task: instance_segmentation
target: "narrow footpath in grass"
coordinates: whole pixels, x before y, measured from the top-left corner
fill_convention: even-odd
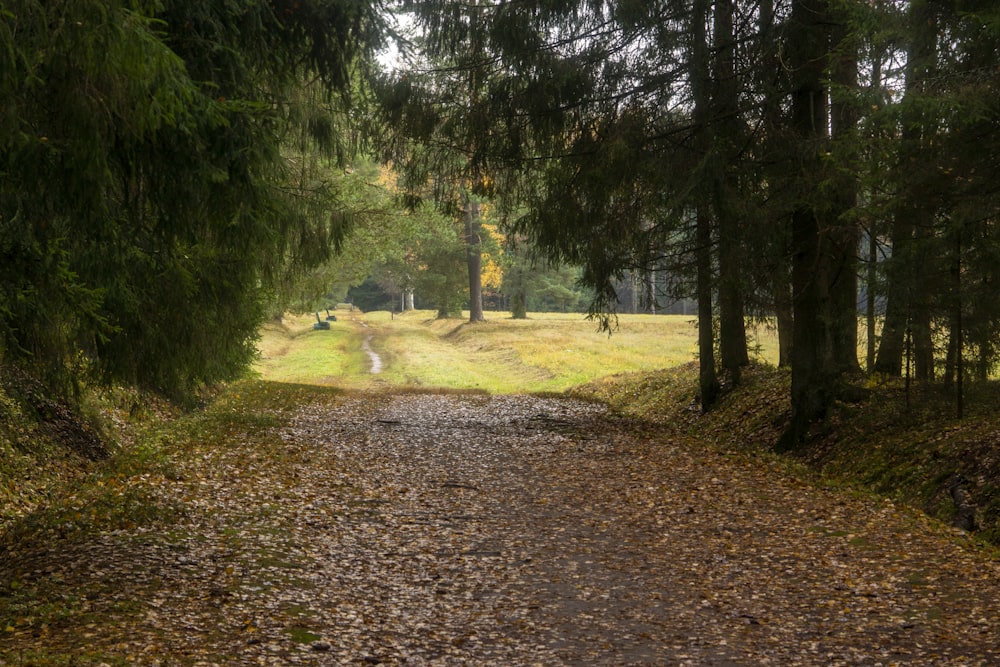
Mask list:
[[[814,488],[759,460],[728,457],[692,441],[665,438],[632,422],[611,417],[597,404],[561,398],[430,393],[354,393],[258,382],[239,385],[207,411],[152,441],[142,460],[107,471],[74,494],[7,531],[0,547],[0,665],[31,665],[993,665],[1000,664],[1000,571],[997,562],[953,531],[892,503]]]
[[[370,362],[370,373],[374,375],[382,372],[382,360],[380,355],[376,352],[374,350],[371,345],[372,336],[368,336],[363,340],[362,345],[364,352],[368,355]]]

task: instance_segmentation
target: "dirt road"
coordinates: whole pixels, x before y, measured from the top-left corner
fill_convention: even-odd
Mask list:
[[[234,429],[228,441],[187,452],[172,475],[147,481],[159,507],[181,509],[169,522],[66,538],[56,545],[7,545],[0,578],[66,604],[62,626],[15,626],[0,636],[0,664],[25,665],[24,655],[73,657],[79,664],[210,665],[1000,665],[1000,567],[945,529],[889,503],[810,487],[759,461],[738,460],[680,440],[665,440],[635,425],[608,418],[599,406],[561,399],[514,396],[373,394],[342,397],[303,407],[293,421],[266,434]]]

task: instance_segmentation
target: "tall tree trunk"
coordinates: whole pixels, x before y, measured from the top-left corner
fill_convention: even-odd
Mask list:
[[[933,371],[933,348],[931,336],[931,315],[927,294],[926,269],[923,248],[930,236],[931,212],[919,193],[906,184],[919,167],[924,147],[925,120],[922,113],[912,105],[905,105],[897,166],[897,182],[901,183],[897,209],[894,213],[891,237],[892,256],[888,259],[886,316],[875,367],[877,371],[896,376],[902,373],[905,331],[911,329],[914,339],[913,350],[917,379],[928,379]],[[906,98],[920,97],[925,77],[932,74],[935,62],[938,27],[931,0],[912,0],[909,10],[910,39],[905,72]]]
[[[523,267],[518,263],[512,269],[512,290],[510,296],[510,307],[513,319],[527,319],[526,295],[526,282]]]
[[[484,321],[482,294],[482,283],[481,272],[482,268],[481,225],[479,203],[470,196],[466,200],[464,210],[464,218],[466,249],[469,283],[470,322]]]
[[[951,271],[952,285],[952,303],[950,343],[953,349],[953,359],[955,378],[956,417],[961,420],[964,416],[964,382],[965,376],[963,348],[965,335],[963,317],[962,262],[963,242],[961,225],[957,225],[954,231],[953,255]]]
[[[526,294],[523,287],[518,289],[515,293],[510,296],[510,305],[512,313],[512,319],[527,319],[526,298]]]
[[[713,307],[712,232],[713,222],[706,199],[700,196],[696,208],[696,258],[698,314],[699,383],[702,411],[709,411],[719,396],[720,386],[715,366]],[[707,39],[707,23],[710,0],[694,0],[691,17],[692,24],[691,79],[695,105],[694,113],[697,134],[696,141],[701,158],[706,155],[712,144],[708,119],[710,100],[710,57]]]
[[[770,0],[759,0],[759,26],[758,26],[761,72],[757,85],[763,96],[763,107],[762,112],[764,140],[762,173],[756,187],[764,191],[788,177],[779,172],[779,165],[785,165],[789,151],[779,139],[785,122],[782,113],[783,92],[779,88],[778,81],[784,68],[778,53],[778,41],[775,28],[774,3]],[[771,265],[768,270],[773,310],[776,320],[779,348],[779,367],[790,367],[791,361],[794,323],[789,261],[790,249],[788,218],[780,211],[767,210],[767,204],[759,218],[768,220]]]
[[[713,25],[714,45],[712,100],[711,116],[718,127],[712,134],[715,145],[710,148],[715,155],[709,161],[714,173],[713,204],[718,227],[719,269],[720,357],[722,366],[733,385],[739,382],[741,368],[749,363],[746,332],[741,270],[742,234],[736,199],[738,195],[738,180],[731,166],[738,162],[738,92],[735,71],[735,40],[733,20],[734,0],[716,0]]]
[[[706,412],[711,409],[718,397],[720,386],[715,366],[714,345],[712,259],[711,255],[712,241],[712,222],[704,207],[700,207],[697,216],[696,225],[697,247],[696,252],[697,278],[698,328],[699,371],[699,389],[702,411]]]
[[[656,276],[654,268],[650,268],[647,273],[645,286],[648,303],[647,307],[650,314],[656,314],[657,305],[656,298]]]
[[[876,347],[876,321],[877,295],[876,291],[878,260],[878,242],[874,229],[870,228],[867,236],[868,246],[866,288],[866,329],[867,333],[866,350],[866,362],[865,369],[867,373],[873,373],[875,369]]]
[[[783,260],[783,254],[772,276],[772,285],[779,349],[779,367],[791,367],[794,330],[794,312],[791,287],[787,264]]]
[[[860,372],[857,353],[858,343],[858,310],[857,306],[860,234],[860,227],[856,218],[858,183],[854,166],[858,164],[859,146],[857,127],[859,118],[858,99],[858,38],[849,21],[845,7],[834,2],[835,10],[832,24],[831,47],[833,58],[831,65],[831,138],[837,146],[837,154],[846,165],[837,172],[833,196],[832,227],[830,231],[831,271],[832,345],[833,363],[839,371],[853,373]]]
[[[793,0],[789,28],[790,38],[789,59],[792,70],[792,128],[799,143],[798,197],[792,216],[792,287],[794,312],[791,397],[792,421],[778,446],[783,450],[797,446],[810,422],[823,418],[833,398],[835,376],[832,355],[832,330],[830,316],[830,254],[821,216],[823,209],[819,204],[818,180],[822,171],[821,153],[827,138],[828,105],[824,71],[827,59],[827,8],[825,0]]]
[[[635,314],[640,312],[640,298],[639,294],[640,290],[638,274],[637,270],[631,270],[629,274],[630,304],[630,313]]]
[[[876,373],[877,336],[876,332],[877,326],[879,254],[879,220],[874,217],[868,219],[867,241],[866,276],[865,280],[866,290],[866,358],[865,371],[870,374]],[[868,93],[872,99],[878,99],[883,89],[883,78],[882,67],[886,44],[872,41],[869,59],[872,64],[872,70]],[[868,170],[872,175],[882,171],[882,165],[879,160],[869,159]]]
[[[902,376],[906,333],[909,321],[910,279],[908,267],[912,263],[909,257],[909,249],[912,244],[913,227],[911,221],[898,215],[893,218],[890,237],[892,254],[887,261],[887,270],[886,309],[880,342],[874,368],[876,372],[895,377]]]
[[[911,285],[914,292],[911,302],[911,317],[910,326],[913,336],[914,379],[920,382],[931,382],[934,377],[934,351],[932,317],[932,309],[927,271],[931,258],[927,256],[927,247],[932,241],[932,220],[929,210],[913,211],[919,218],[916,227],[916,234],[914,242],[918,258],[911,271],[912,279]]]

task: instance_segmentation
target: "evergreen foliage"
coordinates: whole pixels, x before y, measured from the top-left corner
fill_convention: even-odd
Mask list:
[[[659,0],[647,3],[551,0],[503,3],[402,0],[393,8],[412,17],[420,38],[403,47],[406,69],[377,78],[378,109],[348,112],[374,68],[374,50],[387,33],[377,3],[324,0],[13,1],[0,7],[0,360],[30,365],[62,390],[82,376],[182,393],[199,383],[232,377],[247,365],[259,320],[289,304],[312,307],[377,269],[402,290],[419,289],[448,314],[464,303],[452,278],[464,263],[474,320],[483,243],[480,210],[488,205],[546,261],[581,266],[580,283],[594,295],[590,311],[611,329],[618,286],[627,275],[671,275],[672,297],[699,298],[703,407],[719,389],[714,349],[724,378],[736,383],[746,358],[745,315],[777,317],[783,360],[793,365],[793,405],[804,422],[821,416],[857,363],[858,280],[862,274],[872,309],[884,303],[884,326],[870,312],[870,365],[882,373],[949,382],[960,404],[963,369],[972,358],[975,377],[988,377],[1000,353],[1000,312],[992,291],[997,279],[1000,136],[1000,8],[988,0],[852,3],[839,0]],[[345,163],[366,140],[401,174],[399,194],[413,213],[396,217],[371,165],[346,172]],[[559,279],[549,285],[552,298],[570,298]],[[430,198],[447,221],[420,208]]]
[[[328,145],[338,138],[328,120],[306,115],[293,94],[307,78],[319,78],[326,94],[349,91],[356,57],[374,48],[380,36],[380,19],[371,5],[330,0],[256,2],[252,0],[135,2],[122,0],[13,0],[0,6],[0,251],[0,359],[33,366],[57,391],[79,376],[126,382],[180,395],[198,384],[234,377],[252,358],[267,289],[290,263],[306,266],[326,257],[347,228],[343,216],[329,215],[328,196],[318,198],[283,150],[292,134],[305,132],[317,146]]]
[[[896,376],[908,372],[903,354],[913,358],[915,377],[928,381],[939,375],[960,388],[963,353],[975,355],[978,376],[988,375],[1000,348],[996,306],[987,303],[996,252],[998,107],[997,6],[989,2],[850,3],[838,0],[597,2],[456,3],[434,0],[400,5],[417,16],[431,54],[450,65],[439,72],[478,84],[473,98],[438,95],[447,86],[417,86],[420,67],[399,76],[387,97],[414,141],[459,152],[483,174],[508,212],[524,211],[513,227],[549,259],[582,265],[582,282],[595,293],[591,312],[611,327],[618,283],[628,273],[666,272],[687,277],[672,283],[690,289],[703,306],[703,406],[715,395],[713,339],[728,378],[735,382],[746,359],[744,313],[777,318],[784,362],[793,365],[793,406],[803,424],[820,417],[841,392],[841,377],[857,371],[859,274],[863,274],[873,307],[886,306],[878,369]],[[874,341],[880,332],[873,312],[868,337]]]

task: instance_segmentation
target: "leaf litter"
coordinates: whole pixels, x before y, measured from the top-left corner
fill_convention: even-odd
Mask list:
[[[4,539],[0,553],[0,664],[277,665],[991,665],[1000,663],[1000,571],[995,560],[956,533],[894,503],[811,487],[763,460],[733,457],[607,414],[599,404],[559,398],[412,393],[334,396],[303,405],[291,419],[235,419],[225,439],[207,439],[175,453],[171,475],[145,474],[114,482],[162,510],[146,522],[101,521],[84,505],[42,533]]]

